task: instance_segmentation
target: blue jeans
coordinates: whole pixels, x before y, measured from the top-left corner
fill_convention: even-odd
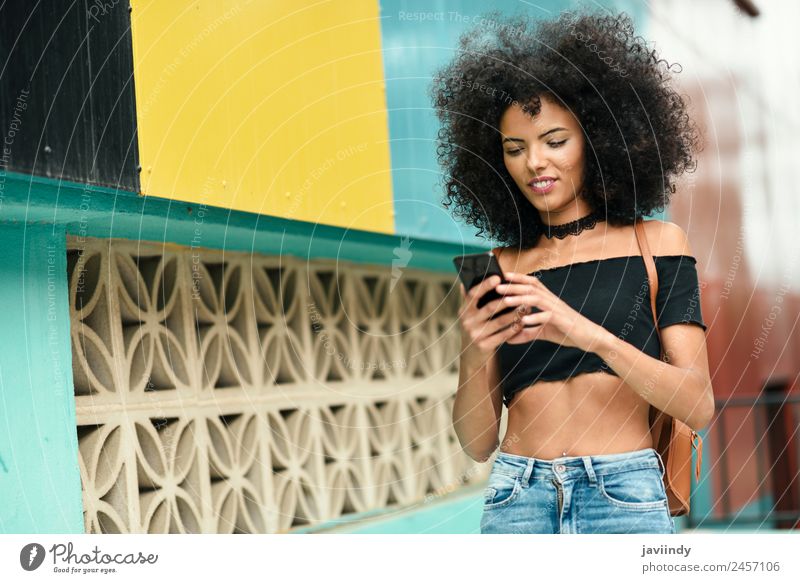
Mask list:
[[[663,479],[663,462],[654,448],[616,454],[568,457],[545,460],[500,452],[496,456],[484,494],[484,501],[480,529],[482,534],[510,533],[529,534],[580,533],[653,533],[672,534],[676,533],[674,520],[670,514]]]

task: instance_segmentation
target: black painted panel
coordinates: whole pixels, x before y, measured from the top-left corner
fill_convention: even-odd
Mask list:
[[[3,169],[139,191],[135,105],[129,11],[127,2],[116,0],[41,1],[11,0],[0,3],[0,130],[3,140],[0,151]]]

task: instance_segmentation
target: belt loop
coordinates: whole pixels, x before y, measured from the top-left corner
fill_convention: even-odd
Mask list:
[[[587,473],[589,478],[590,484],[594,485],[597,482],[595,473],[592,465],[590,456],[581,456]]]
[[[531,476],[533,471],[535,460],[534,458],[529,458],[522,476],[522,487],[528,487]]]
[[[659,461],[659,463],[661,470],[662,476],[662,480],[663,480],[665,473],[665,466],[663,462],[663,460],[659,452],[654,448],[654,450]]]

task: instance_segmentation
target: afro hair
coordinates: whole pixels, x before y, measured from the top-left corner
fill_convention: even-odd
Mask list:
[[[661,59],[634,30],[632,20],[625,12],[613,15],[582,10],[564,12],[551,20],[536,20],[526,15],[502,17],[498,11],[489,12],[478,27],[461,35],[456,58],[435,73],[429,92],[440,124],[436,152],[444,177],[444,207],[456,206],[453,213],[500,243],[524,248],[535,246],[544,227],[537,211],[519,190],[505,167],[498,128],[504,111],[516,102],[530,115],[537,115],[543,95],[567,109],[577,118],[585,137],[583,188],[579,194],[612,225],[632,224],[636,219],[666,208],[675,189],[674,178],[695,168],[694,155],[700,143],[699,132],[687,112],[687,102],[672,86],[674,66]]]

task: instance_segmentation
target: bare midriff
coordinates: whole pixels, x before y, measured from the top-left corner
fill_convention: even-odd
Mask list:
[[[500,451],[523,456],[551,460],[559,457],[624,453],[652,447],[648,414],[650,405],[619,377],[601,372],[588,372],[560,381],[540,381],[514,394],[508,408],[508,420],[506,432],[501,442]]]

